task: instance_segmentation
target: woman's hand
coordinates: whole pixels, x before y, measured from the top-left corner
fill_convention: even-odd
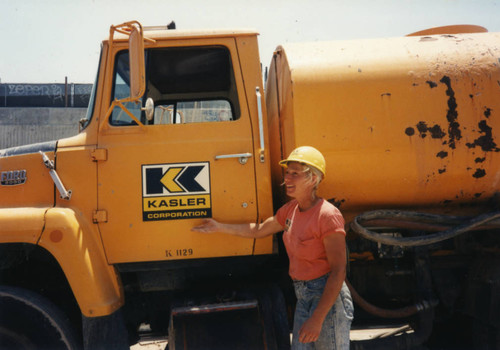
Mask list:
[[[213,219],[204,219],[201,225],[196,226],[191,229],[193,231],[205,233],[209,233],[220,232],[220,223]]]
[[[304,343],[314,342],[318,340],[322,327],[323,320],[313,316],[312,316],[304,322],[299,332],[299,342]]]

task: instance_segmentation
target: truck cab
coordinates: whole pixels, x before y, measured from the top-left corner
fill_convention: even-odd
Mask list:
[[[262,90],[257,44],[257,33],[251,31],[229,32],[219,31],[209,32],[155,31],[146,29],[143,36],[155,38],[150,41],[146,40],[144,52],[145,92],[138,100],[115,107],[108,113],[111,102],[129,97],[130,92],[129,53],[127,42],[106,47],[109,43],[105,43],[100,71],[104,81],[100,81],[96,93],[99,101],[84,133],[97,132],[96,149],[105,159],[97,159],[97,212],[104,218],[97,221],[109,264],[135,262],[267,254],[272,253],[272,240],[256,241],[227,237],[208,237],[189,231],[196,220],[211,217],[232,222],[256,222],[272,215],[269,175],[269,158],[260,147],[256,88]],[[146,100],[154,103],[152,114],[147,118],[145,111]]]
[[[76,136],[36,146],[3,152],[2,169],[12,169],[26,181],[3,187],[1,217],[13,225],[2,225],[2,236],[11,236],[13,242],[36,246],[59,265],[68,281],[76,302],[83,315],[83,329],[92,328],[99,318],[114,317],[125,301],[157,292],[176,293],[194,289],[206,299],[209,289],[219,289],[223,280],[245,278],[278,250],[273,238],[253,240],[221,235],[204,235],[190,230],[203,219],[212,217],[229,222],[258,222],[273,215],[268,145],[264,104],[260,101],[263,87],[256,32],[251,30],[231,31],[171,31],[164,28],[144,28],[135,21],[111,28],[109,40],[103,42],[98,72],[91,96],[87,117],[81,121],[82,131]],[[143,316],[152,310],[142,310],[137,313],[125,312],[128,324],[136,331]],[[164,295],[160,309],[165,311],[160,324],[168,321],[173,302]],[[90,336],[89,348],[103,341],[103,336]],[[25,227],[22,235],[16,234],[14,226],[21,221]],[[209,298],[212,305],[218,298]]]

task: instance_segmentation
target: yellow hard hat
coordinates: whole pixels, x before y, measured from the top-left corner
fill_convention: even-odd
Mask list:
[[[293,150],[290,154],[287,159],[280,161],[279,164],[286,168],[289,162],[297,162],[306,164],[311,166],[317,169],[325,176],[326,172],[326,163],[324,158],[320,151],[313,147],[309,146],[302,146]]]

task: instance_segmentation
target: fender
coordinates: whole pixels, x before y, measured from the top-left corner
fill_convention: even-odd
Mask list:
[[[124,296],[121,281],[113,266],[108,264],[98,234],[82,216],[78,217],[72,209],[66,208],[51,208],[46,210],[45,219],[45,225],[38,244],[49,251],[56,259],[64,272],[82,312],[87,317],[94,317],[110,315],[124,304]]]
[[[0,211],[0,237],[1,243],[29,243],[36,244],[42,232],[44,225],[44,218],[47,208],[2,208]]]

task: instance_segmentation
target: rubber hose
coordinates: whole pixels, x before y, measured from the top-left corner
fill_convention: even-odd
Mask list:
[[[419,324],[421,326],[417,328],[414,333],[407,333],[397,336],[391,336],[380,338],[375,338],[363,340],[351,341],[350,350],[375,350],[398,349],[412,349],[418,347],[428,339],[432,330],[434,315],[433,307],[437,305],[437,302],[423,302],[426,308],[422,308],[418,305],[411,306],[395,310],[386,310],[372,305],[366,301],[358,294],[350,283],[346,279],[346,283],[351,292],[353,299],[361,308],[369,313],[382,317],[397,318],[401,318],[411,316],[418,312]]]
[[[357,292],[347,279],[345,281],[351,293],[351,295],[355,303],[361,307],[365,311],[373,315],[383,318],[405,318],[414,315],[419,312],[429,308],[437,305],[437,301],[428,302],[424,302],[420,304],[417,304],[398,309],[384,309],[373,305],[368,302],[357,293]]]
[[[424,236],[414,237],[394,237],[384,236],[376,232],[368,230],[360,224],[360,221],[391,218],[400,219],[420,220],[428,222],[452,222],[456,223],[463,222],[464,219],[456,216],[447,216],[391,210],[377,210],[363,213],[356,217],[351,224],[352,230],[368,240],[389,245],[410,247],[408,246],[419,246],[432,244],[452,238],[471,230],[476,227],[494,220],[500,218],[500,212],[496,212],[479,215],[451,229]]]

